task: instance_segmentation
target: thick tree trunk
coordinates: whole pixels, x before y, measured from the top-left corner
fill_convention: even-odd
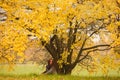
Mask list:
[[[56,35],[55,35],[51,38],[49,43],[47,43],[44,41],[42,41],[43,47],[44,45],[47,50],[51,55],[54,60],[53,59],[54,63],[54,66],[56,70],[57,73],[59,74],[63,74],[63,75],[67,74],[71,74],[72,70],[75,66],[74,67],[72,63],[71,65],[72,60],[72,56],[73,50],[71,48],[72,43],[73,44],[75,40],[71,39],[73,38],[71,35],[74,33],[71,31],[69,34],[70,36],[69,36],[70,40],[69,38],[67,45],[66,43],[67,46],[66,47],[64,42],[63,44],[63,40]],[[64,63],[62,64],[62,68],[60,68],[58,63],[56,62],[62,58],[61,55],[65,50],[66,49],[69,51],[67,52],[71,54],[69,55],[68,56],[67,61],[69,64],[69,65]],[[72,30],[72,27],[71,29]]]
[[[66,70],[63,68],[61,70],[60,68],[57,72],[57,74],[64,75],[71,74],[72,70],[73,69],[68,68],[70,69]]]
[[[72,70],[74,69],[75,65],[68,65],[64,64],[62,68],[59,68],[59,64],[55,61],[55,66],[54,64],[57,74],[63,75],[70,74],[71,74]]]

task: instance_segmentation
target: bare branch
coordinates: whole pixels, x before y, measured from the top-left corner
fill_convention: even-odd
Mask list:
[[[89,52],[99,51],[103,51],[111,49],[113,47],[102,49],[95,49],[88,51],[86,55],[84,55],[84,57],[77,61],[80,62],[85,59],[87,58],[87,56],[91,53]]]
[[[97,48],[102,47],[110,47],[110,45],[106,44],[102,44],[104,45],[96,45],[91,47],[85,48],[82,49],[84,50],[88,50]]]
[[[94,35],[96,33],[101,29],[105,27],[102,27],[103,25],[96,30],[90,34],[90,37],[89,35],[87,39]]]
[[[83,60],[87,57],[90,52],[90,50],[84,57],[77,61],[78,62],[82,61]]]
[[[78,61],[80,56],[81,56],[83,49],[83,48],[85,44],[87,39],[85,37],[85,40],[84,40],[80,49],[77,57],[74,63],[75,64],[77,64]]]

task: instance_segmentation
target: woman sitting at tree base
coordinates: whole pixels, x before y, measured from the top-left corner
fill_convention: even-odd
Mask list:
[[[43,74],[56,74],[57,73],[55,67],[54,68],[54,63],[53,59],[49,59],[51,60],[48,60],[48,64],[46,66],[46,71],[43,72]]]

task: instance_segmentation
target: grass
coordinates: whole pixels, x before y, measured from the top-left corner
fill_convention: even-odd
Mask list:
[[[16,65],[14,69],[15,70],[10,71],[8,70],[8,66],[6,65],[0,65],[0,80],[120,80],[120,74],[116,73],[118,72],[112,71],[109,76],[103,76],[101,72],[100,74],[100,72],[96,74],[91,74],[93,75],[89,74],[86,70],[82,70],[82,72],[79,67],[77,67],[73,70],[72,75],[64,75],[66,76],[60,75],[46,75],[40,74],[44,71],[44,67],[43,65],[39,66],[35,64],[24,64],[20,65]]]
[[[9,70],[8,66],[9,67],[8,65],[0,65],[1,66],[0,69],[0,76],[1,74],[4,75],[23,75],[34,74],[38,74],[42,73],[43,69],[44,71],[44,66],[40,65],[42,66],[39,66],[35,64],[17,64],[19,65],[15,65],[13,70]]]
[[[21,75],[23,76],[18,75],[10,76],[5,76],[5,75],[0,77],[0,80],[120,80],[120,77],[85,77],[77,76],[65,75],[67,76],[59,75],[36,75],[32,74],[30,75],[23,75],[25,76]]]

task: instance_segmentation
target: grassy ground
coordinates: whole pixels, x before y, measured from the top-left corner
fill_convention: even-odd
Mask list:
[[[40,74],[44,71],[44,66],[40,65],[42,66],[40,66],[33,64],[26,64],[22,65],[16,65],[14,69],[15,70],[10,71],[8,70],[8,66],[6,65],[0,65],[0,80],[120,80],[120,74],[116,73],[118,72],[112,71],[110,72],[109,77],[105,77],[104,75],[104,78],[101,72],[99,72],[95,74],[90,74],[85,70],[82,71],[78,68],[80,67],[77,67],[73,70],[72,75],[73,76],[69,75],[64,76],[62,75],[44,75]]]
[[[67,76],[57,75],[33,75],[21,76],[15,75],[17,76],[13,75],[15,76],[4,76],[0,77],[0,80],[120,80],[120,77],[85,77],[75,76],[65,75]]]
[[[11,70],[10,71],[9,66],[5,65],[0,65],[0,75],[23,75],[36,74],[38,75],[43,72],[41,71],[44,71],[44,66],[41,65],[41,66],[34,64],[17,64],[19,65],[15,65],[13,68],[13,70]]]

